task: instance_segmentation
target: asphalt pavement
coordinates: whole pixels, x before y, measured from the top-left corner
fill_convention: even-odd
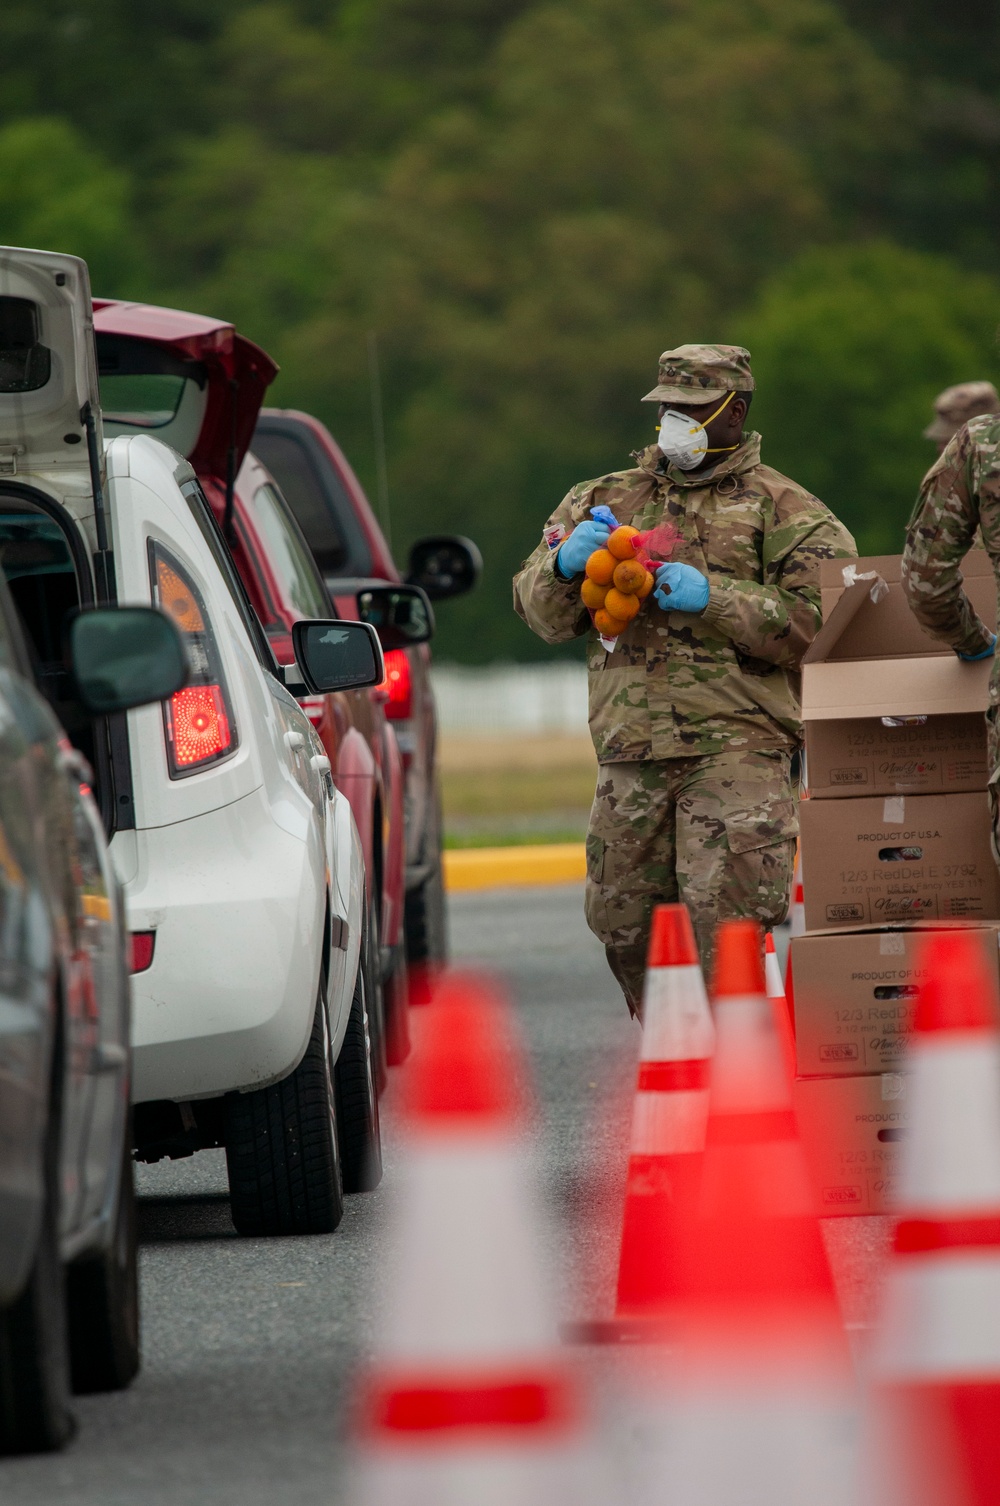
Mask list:
[[[222,1151],[139,1169],[144,1360],[141,1375],[128,1392],[76,1401],[79,1435],[62,1456],[0,1462],[0,1501],[9,1506],[285,1506],[345,1506],[343,1429],[355,1367],[365,1351],[379,1296],[379,1251],[397,1167],[392,1084],[385,1100],[385,1178],[377,1193],[349,1198],[343,1223],[334,1236],[272,1240],[239,1238],[230,1221]],[[639,1037],[582,917],[581,885],[454,895],[450,902],[452,957],[488,967],[502,978],[516,1001],[529,1052],[536,1102],[534,1170],[550,1220],[550,1270],[565,1319],[605,1315],[612,1301],[617,1215],[627,1152],[629,1098]],[[828,1220],[828,1237],[850,1324],[863,1325],[870,1307],[873,1259],[885,1234],[881,1220]],[[599,1371],[605,1363],[599,1352],[582,1360]]]

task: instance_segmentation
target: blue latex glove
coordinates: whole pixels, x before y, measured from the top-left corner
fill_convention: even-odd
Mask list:
[[[559,548],[556,559],[556,567],[560,575],[568,580],[583,572],[587,561],[591,553],[605,545],[610,535],[610,530],[605,524],[588,520],[579,524],[566,539]]]
[[[694,567],[678,562],[669,562],[660,566],[655,575],[656,587],[653,594],[664,610],[698,614],[703,612],[708,603],[710,590],[708,579]]]
[[[591,516],[596,522],[607,524],[612,531],[619,526],[618,521],[614,514],[609,507],[603,504],[591,507]]]
[[[965,662],[975,662],[989,658],[994,656],[996,647],[997,638],[994,633],[990,646],[978,654],[972,655],[958,654],[958,657]]]

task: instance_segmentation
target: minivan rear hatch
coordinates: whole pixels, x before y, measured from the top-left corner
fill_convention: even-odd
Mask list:
[[[212,479],[223,487],[236,473],[249,446],[266,389],[277,373],[277,366],[263,350],[237,332],[230,323],[182,311],[123,301],[95,299],[93,308],[105,434],[109,435],[145,433],[171,446],[190,461],[201,480]]]

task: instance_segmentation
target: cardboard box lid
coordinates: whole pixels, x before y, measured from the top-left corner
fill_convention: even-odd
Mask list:
[[[983,713],[988,707],[993,659],[969,663],[961,661],[950,650],[946,655],[892,659],[850,660],[809,663],[804,670],[802,684],[802,715],[804,722],[872,717]]]
[[[901,585],[901,555],[821,561],[820,580],[824,624],[803,659],[803,665],[836,660],[857,661],[950,656],[950,647],[925,633],[910,610]],[[996,586],[991,561],[983,550],[972,550],[961,565],[966,592],[985,622],[992,624],[996,616]]]

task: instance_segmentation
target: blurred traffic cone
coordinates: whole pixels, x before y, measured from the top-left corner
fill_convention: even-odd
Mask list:
[[[573,1325],[569,1336],[588,1342],[609,1342],[657,1336],[646,1332],[651,1319],[660,1330],[676,1280],[672,1267],[679,1223],[693,1214],[708,1108],[708,1079],[714,1032],[689,913],[683,904],[658,905],[653,913],[642,1007],[643,1030],[635,1095],[621,1240],[615,1318]]]
[[[958,930],[933,934],[923,952],[924,982],[917,1000],[906,1060],[912,1129],[903,1150],[896,1201],[899,1212],[872,1360],[874,1423],[869,1463],[875,1501],[911,1506],[993,1506],[1000,1501],[1000,1044],[995,979],[985,965],[981,945],[975,937]]]
[[[650,1481],[642,1500],[676,1502],[678,1506],[844,1506],[854,1499],[850,1418],[853,1401],[848,1354],[791,1106],[790,1085],[765,988],[761,933],[752,921],[730,921],[719,927],[713,998],[717,1041],[711,1074],[710,1109],[697,1215],[681,1236],[679,1305],[681,1349],[673,1371],[667,1409],[669,1492],[661,1476]]]
[[[362,1385],[357,1421],[358,1471],[353,1499],[370,1506],[549,1506],[556,1500],[595,1502],[600,1494],[578,1383],[560,1350],[544,1294],[524,1162],[525,1103],[517,1085],[524,1069],[509,1013],[488,986],[454,975],[437,981],[434,998],[419,1020],[414,1056],[402,1079],[406,1148],[393,1246],[394,1266],[384,1295],[374,1361]]]
[[[768,932],[765,939],[765,974],[766,994],[772,1005],[775,1024],[781,1044],[783,1056],[789,1076],[795,1076],[795,1044],[792,1018],[772,933]]]

